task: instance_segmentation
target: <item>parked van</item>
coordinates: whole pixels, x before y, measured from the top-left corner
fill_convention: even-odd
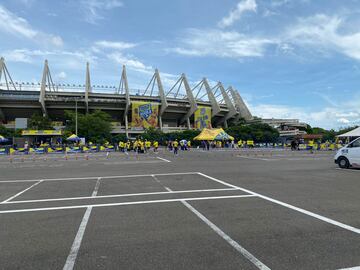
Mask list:
[[[334,158],[336,164],[338,164],[340,168],[359,167],[360,167],[360,137],[359,137],[344,147],[340,149],[339,149]]]

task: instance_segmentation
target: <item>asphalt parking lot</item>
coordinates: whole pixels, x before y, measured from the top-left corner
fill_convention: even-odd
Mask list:
[[[267,150],[226,150],[204,151],[195,149],[188,152],[180,152],[179,157],[161,149],[159,154],[136,155],[132,153],[128,156],[121,153],[84,155],[61,155],[14,157],[0,157],[0,269],[349,269],[360,269],[360,170],[339,170],[333,161],[334,152],[298,152]]]

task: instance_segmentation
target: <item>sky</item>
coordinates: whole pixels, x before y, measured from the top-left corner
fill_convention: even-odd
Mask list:
[[[205,76],[213,87],[220,80],[225,87],[231,86],[239,91],[253,115],[265,118],[295,118],[314,126],[337,129],[360,124],[360,0],[229,0],[225,1],[209,0],[151,0],[65,0],[59,1],[37,0],[0,0],[0,55],[4,57],[9,71],[15,81],[40,82],[44,60],[48,59],[53,80],[57,83],[85,84],[86,61],[90,62],[91,82],[96,85],[119,85],[122,65],[127,67],[129,87],[133,89],[144,89],[151,78],[155,68],[159,69],[165,90],[170,89],[181,73],[185,73],[192,87]]]

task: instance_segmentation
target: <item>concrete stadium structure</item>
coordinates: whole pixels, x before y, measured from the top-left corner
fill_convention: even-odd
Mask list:
[[[38,112],[49,116],[52,120],[65,122],[64,115],[64,110],[74,110],[76,106],[81,113],[97,110],[103,110],[111,115],[115,124],[113,128],[113,133],[124,133],[129,136],[135,135],[144,131],[132,129],[130,125],[131,117],[131,107],[132,101],[146,101],[159,103],[159,128],[165,132],[186,129],[192,129],[194,125],[194,114],[199,106],[211,107],[213,127],[227,127],[229,122],[236,122],[242,119],[249,120],[253,118],[238,91],[229,86],[226,90],[220,81],[211,88],[206,78],[202,79],[198,84],[191,88],[184,73],[167,92],[163,86],[159,71],[156,70],[145,90],[134,90],[129,87],[125,66],[123,66],[119,87],[92,85],[91,80],[89,63],[86,64],[85,85],[54,84],[48,63],[45,59],[41,82],[36,84],[14,82],[7,68],[4,58],[0,58],[0,120],[5,123],[13,122],[17,118],[29,118],[34,113]]]

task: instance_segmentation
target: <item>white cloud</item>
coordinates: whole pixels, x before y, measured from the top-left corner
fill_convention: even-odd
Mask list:
[[[322,14],[318,14],[314,16],[299,19],[298,23],[290,27],[286,32],[284,36],[284,39],[294,44],[302,46],[307,46],[312,49],[318,50],[335,51],[355,59],[360,60],[360,31],[356,32],[346,33],[343,28],[345,20],[338,16],[329,16]]]
[[[30,7],[34,4],[35,0],[18,0],[21,4],[27,7]]]
[[[0,31],[8,33],[14,35],[18,37],[25,38],[29,39],[35,42],[47,44],[57,46],[59,47],[63,45],[63,41],[61,37],[56,35],[45,33],[35,29],[29,24],[27,20],[23,18],[18,16],[7,9],[4,6],[0,5]]]
[[[121,7],[123,6],[123,2],[122,2],[118,0],[85,0],[81,1],[81,9],[84,13],[84,17],[85,21],[92,24],[96,24],[97,22],[98,21],[104,19],[102,13],[105,11]]]
[[[256,12],[257,9],[257,5],[255,0],[242,0],[237,4],[236,8],[231,11],[227,16],[223,18],[219,21],[218,26],[222,28],[228,27],[232,25],[241,18],[242,14],[249,11],[254,12]]]
[[[62,71],[56,75],[56,79],[57,78],[60,80],[66,79],[67,75],[64,71]]]
[[[93,54],[88,50],[78,51],[66,51],[54,50],[50,51],[42,50],[16,49],[14,50],[6,51],[2,53],[4,55],[6,62],[19,62],[37,64],[41,65],[45,59],[48,59],[51,66],[51,63],[55,64],[62,69],[71,69],[80,70],[84,69],[86,61],[96,65],[97,60],[97,56]]]
[[[183,55],[198,56],[209,56],[226,57],[238,59],[246,57],[259,57],[263,56],[267,46],[276,43],[276,40],[273,40],[265,38],[249,37],[243,34],[233,31],[223,31],[212,29],[207,30],[193,29],[189,29],[186,33],[185,37],[181,39],[182,47],[178,47],[169,50]]]
[[[112,41],[102,40],[100,41],[96,41],[92,47],[92,50],[96,53],[100,54],[104,54],[107,58],[116,63],[121,65],[125,65],[129,68],[141,72],[146,73],[153,72],[153,68],[146,65],[132,55],[128,54],[124,54],[124,50],[130,49],[136,46],[138,44],[119,41]]]
[[[147,66],[143,63],[132,56],[124,55],[120,52],[114,52],[107,55],[107,57],[111,60],[119,64],[124,65],[125,65],[130,68],[133,69],[140,71],[151,71],[154,69],[150,66]]]
[[[24,50],[20,50],[16,49],[18,50],[8,51],[4,52],[3,54],[6,60],[10,62],[16,62],[31,63],[32,61],[32,60],[31,56],[27,54]]]
[[[113,41],[102,40],[100,41],[95,42],[95,47],[109,49],[113,49],[120,50],[129,49],[134,47],[138,45],[137,44],[124,42],[119,41],[115,42]]]
[[[290,4],[290,0],[272,0],[271,2],[271,6],[276,7],[280,7],[288,4],[289,2]]]
[[[337,121],[342,124],[350,124],[350,120],[349,120],[345,118],[339,118]]]
[[[319,110],[314,110],[310,108],[302,107],[297,107],[285,105],[269,104],[259,104],[255,105],[249,104],[249,108],[253,115],[265,118],[286,118],[299,119],[300,121],[308,123],[313,126],[317,126],[325,128],[338,128],[345,125],[350,126],[360,124],[360,98],[355,95],[351,102],[344,102],[336,106],[326,107]]]

